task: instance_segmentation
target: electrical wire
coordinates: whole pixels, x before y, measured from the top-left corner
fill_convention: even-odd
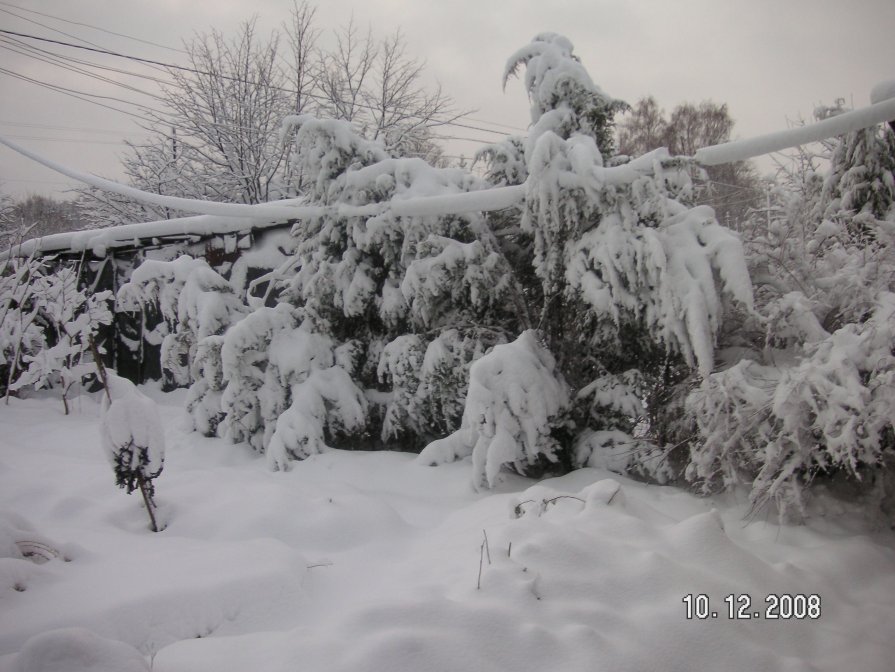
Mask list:
[[[137,133],[135,131],[115,130],[85,127],[55,125],[21,122],[9,121],[0,119],[0,125],[47,130],[70,131],[89,133],[114,135],[119,136]]]
[[[9,35],[84,50],[175,70],[206,76],[215,77],[244,84],[260,86],[258,82],[201,70],[193,68],[135,56],[95,47],[75,44],[59,40],[4,29],[0,29],[0,34]],[[439,126],[450,126],[489,133],[504,137],[509,134],[496,130],[459,122],[455,118],[449,119],[436,119],[416,114],[407,115],[424,121],[433,120],[433,123],[424,124],[429,128]],[[333,102],[327,98],[318,94],[302,93],[309,98],[316,99],[323,102]],[[378,110],[377,106],[354,102],[355,106],[367,109]],[[284,87],[271,87],[285,92],[295,94],[300,92]]]
[[[188,55],[188,51],[144,39],[130,35],[110,30],[91,24],[72,20],[19,6],[0,0],[1,5],[66,23],[72,25],[85,27],[111,35],[127,39],[144,44],[160,48],[177,53]],[[500,122],[493,121],[471,116],[465,116],[471,121],[521,132],[527,132],[526,128]],[[80,38],[63,33],[63,34],[96,47],[101,47]],[[149,79],[156,79],[151,77],[134,73],[128,73],[137,76],[145,77]],[[38,24],[51,30],[55,29]],[[17,17],[27,21],[25,17]],[[104,67],[95,65],[92,67]]]
[[[7,75],[77,99],[86,102],[139,119],[145,123],[151,123],[151,120],[133,112],[102,103],[85,96],[101,97],[108,99],[112,97],[101,96],[84,92],[80,92],[44,82],[0,67],[0,72]],[[137,106],[139,105],[125,100],[114,98],[118,101]]]
[[[40,136],[35,136],[12,134],[6,134],[4,137],[15,139],[22,139],[49,142],[58,142],[97,145],[127,145],[128,143],[124,141],[116,141],[89,139],[63,138],[56,138]]]
[[[0,0],[0,5],[16,9],[73,25],[85,27],[105,33],[139,42],[152,46],[180,53],[187,54],[185,50],[150,41],[129,35],[113,31],[87,23],[70,20],[60,17],[9,3]]]
[[[88,67],[152,81],[159,84],[173,86],[174,82],[154,76],[101,64],[75,57],[69,54],[62,54],[32,45],[26,45],[25,43],[10,37],[2,37],[1,39],[10,41],[31,51]]]
[[[27,45],[22,45],[22,48],[18,49],[5,44],[0,43],[0,48],[4,49],[13,53],[32,58],[40,62],[55,66],[65,70],[86,76],[97,80],[106,83],[121,87],[132,92],[144,95],[165,103],[165,99],[153,93],[145,91],[127,84],[88,71],[68,64],[57,59],[49,58],[29,53]],[[9,38],[0,38],[0,40],[6,40]]]
[[[155,95],[109,78],[94,74],[66,64],[54,62],[54,59],[48,59],[21,51],[0,43],[0,48],[22,55],[96,79],[103,82],[117,86],[152,97],[162,102],[166,102],[164,98]],[[182,131],[190,135],[194,133],[195,129],[176,123],[169,114],[153,108],[135,103],[130,103],[150,112],[154,118],[146,121],[150,123],[159,123]],[[488,139],[433,134],[433,139],[440,140],[450,140],[472,142],[479,144],[487,144],[493,141]],[[207,123],[211,126],[229,131],[250,130],[257,130],[253,128],[212,122]],[[14,40],[15,45],[21,45],[24,50],[33,49],[42,53],[50,54],[66,61],[66,57],[44,50],[33,48]],[[51,88],[58,86],[32,78],[27,78],[33,83],[39,83]],[[77,90],[67,89],[71,92],[86,96],[99,95]],[[171,84],[157,78],[149,77],[159,82]],[[125,74],[139,74],[115,69]],[[0,42],[11,39],[0,36]],[[129,102],[122,99],[114,98],[120,102]],[[63,90],[65,87],[57,87]]]
[[[0,8],[0,12],[4,13],[19,19],[36,25],[51,31],[79,41],[96,48],[101,48],[100,46],[87,40],[44,24],[36,20],[21,16],[12,12],[7,9]]]

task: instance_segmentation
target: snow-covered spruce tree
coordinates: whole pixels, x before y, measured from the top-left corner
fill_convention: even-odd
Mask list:
[[[416,449],[458,427],[468,365],[491,346],[507,340],[517,328],[512,296],[518,293],[509,264],[497,248],[481,214],[435,215],[400,215],[377,204],[423,196],[448,196],[487,187],[485,182],[460,169],[435,168],[418,159],[390,159],[378,144],[361,139],[346,123],[297,116],[288,122],[295,131],[295,173],[318,176],[308,193],[313,202],[326,206],[319,216],[296,225],[293,233],[299,238],[296,275],[283,285],[281,300],[299,307],[313,330],[329,335],[346,356],[346,369],[371,400],[367,432],[390,445]],[[337,213],[334,206],[353,206],[357,215]]]
[[[222,350],[225,336],[219,335],[211,335],[200,340],[196,345],[196,349],[192,364],[193,383],[188,392],[187,409],[192,419],[193,428],[205,436],[216,437],[218,427],[225,416],[222,406],[222,396],[225,385],[223,374]]]
[[[269,348],[274,336],[279,333],[292,331],[298,327],[299,319],[292,307],[283,303],[275,308],[260,308],[250,313],[231,327],[224,335],[221,351],[222,378],[224,383],[221,401],[221,409],[224,415],[220,423],[219,433],[233,442],[245,441],[257,451],[261,452],[265,449],[263,405],[267,408],[277,406],[276,400],[263,399],[260,392],[265,383],[266,372],[269,367]],[[281,400],[284,395],[280,392],[276,398]],[[283,408],[284,402],[280,401],[279,406]]]
[[[270,342],[268,364],[261,393],[261,412],[265,425],[264,442],[269,463],[276,469],[286,470],[291,459],[301,459],[323,451],[328,445],[350,443],[353,436],[364,435],[367,405],[362,392],[355,384],[346,370],[338,364],[332,338],[310,330],[310,321],[304,321],[296,328],[275,333]]]
[[[220,349],[221,378],[224,386],[220,394],[220,433],[233,442],[245,441],[257,451],[265,453],[273,469],[287,470],[292,459],[301,459],[323,451],[327,445],[339,444],[358,434],[363,435],[366,422],[366,400],[345,369],[338,363],[339,355],[331,338],[312,329],[313,322],[304,318],[304,312],[284,302],[274,307],[257,309],[232,326],[222,338]],[[213,371],[217,363],[206,359],[207,372]]]
[[[768,226],[764,212],[753,225],[749,247],[766,338],[734,366],[712,375],[689,397],[687,406],[697,420],[701,440],[695,449],[688,476],[707,490],[741,483],[750,487],[754,507],[774,503],[782,517],[798,518],[805,514],[805,488],[812,483],[842,476],[865,493],[886,488],[895,458],[895,399],[891,393],[895,344],[892,293],[895,288],[895,246],[893,242],[895,190],[895,133],[881,126],[847,135],[834,144],[826,176],[809,169],[790,174]],[[895,514],[892,500],[887,514]]]
[[[530,242],[530,259],[539,287],[525,291],[547,347],[556,359],[556,372],[573,390],[570,414],[579,437],[574,455],[577,464],[603,464],[613,445],[625,443],[629,458],[623,468],[661,478],[669,476],[666,469],[657,467],[661,453],[629,437],[638,422],[647,418],[652,441],[660,450],[677,439],[672,421],[683,398],[681,382],[713,370],[715,342],[727,307],[734,302],[751,309],[751,286],[739,238],[718,224],[710,207],[687,208],[691,185],[686,164],[661,149],[622,165],[612,159],[611,117],[624,106],[594,84],[564,37],[547,33],[538,36],[508,60],[505,79],[525,67],[524,81],[531,100],[532,128],[524,146],[527,167],[526,202],[520,225]],[[502,174],[500,164],[492,172]]]
[[[54,272],[44,272],[31,276],[31,288],[33,305],[47,345],[33,354],[23,356],[27,367],[10,387],[13,391],[30,385],[37,388],[59,386],[66,416],[70,411],[68,400],[73,387],[80,384],[85,376],[94,372],[93,359],[89,352],[89,343],[101,325],[111,324],[112,318],[109,306],[111,291],[89,293],[87,289],[78,287],[78,272],[70,266],[61,266]]]
[[[229,282],[201,260],[187,276],[178,299],[176,332],[163,340],[163,372],[175,370],[184,360],[171,357],[174,352],[181,352],[185,355],[188,374],[185,378],[190,386],[187,407],[193,421],[194,428],[208,436],[213,436],[221,419],[220,394],[222,390],[223,374],[220,358],[223,333],[235,322],[245,315],[248,310]],[[181,347],[169,348],[164,346],[171,342]],[[202,353],[201,362],[199,356],[200,349]]]
[[[129,381],[103,369],[101,364],[97,361],[106,391],[101,408],[101,435],[103,448],[116,476],[116,484],[130,494],[139,488],[149,516],[153,533],[160,530],[155,516],[154,481],[161,473],[164,465],[165,449],[163,426],[155,403],[143,394]]]

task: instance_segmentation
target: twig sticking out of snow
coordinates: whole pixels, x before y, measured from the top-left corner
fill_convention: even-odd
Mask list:
[[[477,583],[477,590],[481,589],[481,581],[484,559],[487,556],[489,567],[491,563],[490,549],[486,532],[483,528],[483,540],[480,547],[480,559]]]

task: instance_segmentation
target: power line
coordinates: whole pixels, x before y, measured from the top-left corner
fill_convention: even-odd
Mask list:
[[[109,105],[84,97],[85,95],[90,96],[96,94],[88,94],[81,92],[76,92],[38,80],[1,68],[0,73],[34,84],[77,99],[86,102],[136,118],[146,123],[151,123],[151,120],[132,112]],[[120,101],[130,104],[136,104],[125,101]]]
[[[0,73],[4,73],[22,80],[68,95],[77,99],[129,115],[150,126],[161,124],[170,128],[183,131],[188,137],[196,135],[196,128],[183,125],[172,119],[170,114],[148,106],[119,98],[72,89],[53,84],[4,69],[0,67]],[[88,97],[93,97],[113,100],[135,106],[147,112],[150,116],[144,116],[89,99]],[[257,131],[257,128],[231,124],[203,121],[204,125],[231,132],[244,130]],[[121,85],[113,80],[103,80],[113,84]],[[145,129],[152,133],[158,132],[150,129]],[[182,142],[186,139],[181,137]]]
[[[123,141],[116,141],[89,139],[63,138],[55,138],[40,136],[21,135],[11,134],[6,134],[5,137],[9,138],[51,142],[59,142],[80,144],[101,145],[126,145],[127,143]]]
[[[0,39],[11,40],[13,44],[19,46],[23,49],[36,51],[54,57],[49,59],[29,53],[25,53],[1,44],[0,47],[31,58],[111,84],[155,98],[162,102],[166,102],[163,98],[112,79],[94,74],[64,63],[55,62],[54,58],[79,62],[92,67],[103,67],[95,64],[27,45],[11,38],[1,38]],[[152,121],[166,124],[191,134],[195,130],[162,118],[171,114],[140,105],[143,109],[148,110],[160,117]],[[491,140],[456,136],[446,136],[433,134],[434,139],[464,141],[480,144],[493,142]],[[174,83],[128,71],[112,68],[116,72],[130,75],[146,77],[160,83],[172,85]],[[216,123],[209,124],[227,130],[254,130],[247,127]],[[86,92],[77,91],[82,95],[97,95]],[[52,87],[56,86],[43,81],[46,86]],[[35,84],[41,80],[31,79]],[[124,102],[130,102],[120,99],[115,99]],[[438,125],[451,125],[452,124],[448,123]]]
[[[165,85],[174,85],[172,81],[159,78],[154,76],[104,65],[67,55],[23,43],[13,38],[4,37],[3,39],[7,40],[31,51],[92,68],[123,74],[133,77],[144,79]]]
[[[0,5],[63,22],[68,24],[85,27],[111,35],[127,39],[174,52],[189,55],[188,51],[126,34],[114,31],[91,24],[72,20],[19,6],[0,0]],[[472,121],[517,131],[526,132],[526,128],[471,116],[465,117]],[[97,45],[77,37],[62,33],[63,34],[96,47],[101,48]],[[130,73],[139,76],[156,79],[148,76]],[[41,24],[37,24],[49,29],[55,30]],[[27,21],[25,17],[17,17]],[[92,67],[104,67],[95,65]]]
[[[107,77],[90,72],[78,67],[70,65],[57,59],[45,57],[29,53],[30,47],[13,40],[12,43],[20,46],[20,50],[0,43],[0,47],[13,53],[32,58],[38,61],[51,65],[107,83],[122,87],[130,91],[156,99],[162,102],[166,102],[163,98],[155,94],[137,88],[122,82],[118,82]],[[9,38],[1,38],[5,40],[9,40]]]
[[[18,15],[8,10],[0,8],[0,12],[2,12],[24,21],[34,24],[51,31],[82,42],[93,47],[100,48],[99,46],[87,40],[44,24],[32,19]]]
[[[140,38],[110,30],[90,24],[66,19],[58,16],[48,14],[9,3],[0,1],[0,5],[11,7],[22,11],[42,16],[66,23],[89,28],[112,35],[128,39],[175,52],[187,54],[186,50],[172,47]]]
[[[137,131],[114,130],[85,127],[54,125],[25,122],[21,122],[9,121],[0,119],[0,125],[39,129],[44,130],[50,130],[73,131],[87,133],[118,135],[137,134]]]
[[[176,70],[234,81],[245,84],[260,86],[260,83],[220,74],[144,58],[104,49],[76,44],[4,29],[0,29],[0,33],[93,52]],[[408,114],[407,116],[434,122],[425,124],[427,127],[444,126],[452,126],[504,136],[509,135],[496,130],[459,122],[453,119],[435,119],[416,114]],[[305,96],[325,102],[333,102],[323,96],[302,92]],[[355,106],[373,110],[378,110],[377,106],[354,102]],[[281,91],[294,94],[300,92],[283,87],[271,87]]]

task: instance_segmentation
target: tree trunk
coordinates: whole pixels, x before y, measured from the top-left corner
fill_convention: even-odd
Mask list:
[[[152,531],[155,532],[159,531],[156,519],[154,513],[155,505],[150,494],[149,493],[147,484],[142,475],[138,475],[138,484],[147,510],[150,518]]]

